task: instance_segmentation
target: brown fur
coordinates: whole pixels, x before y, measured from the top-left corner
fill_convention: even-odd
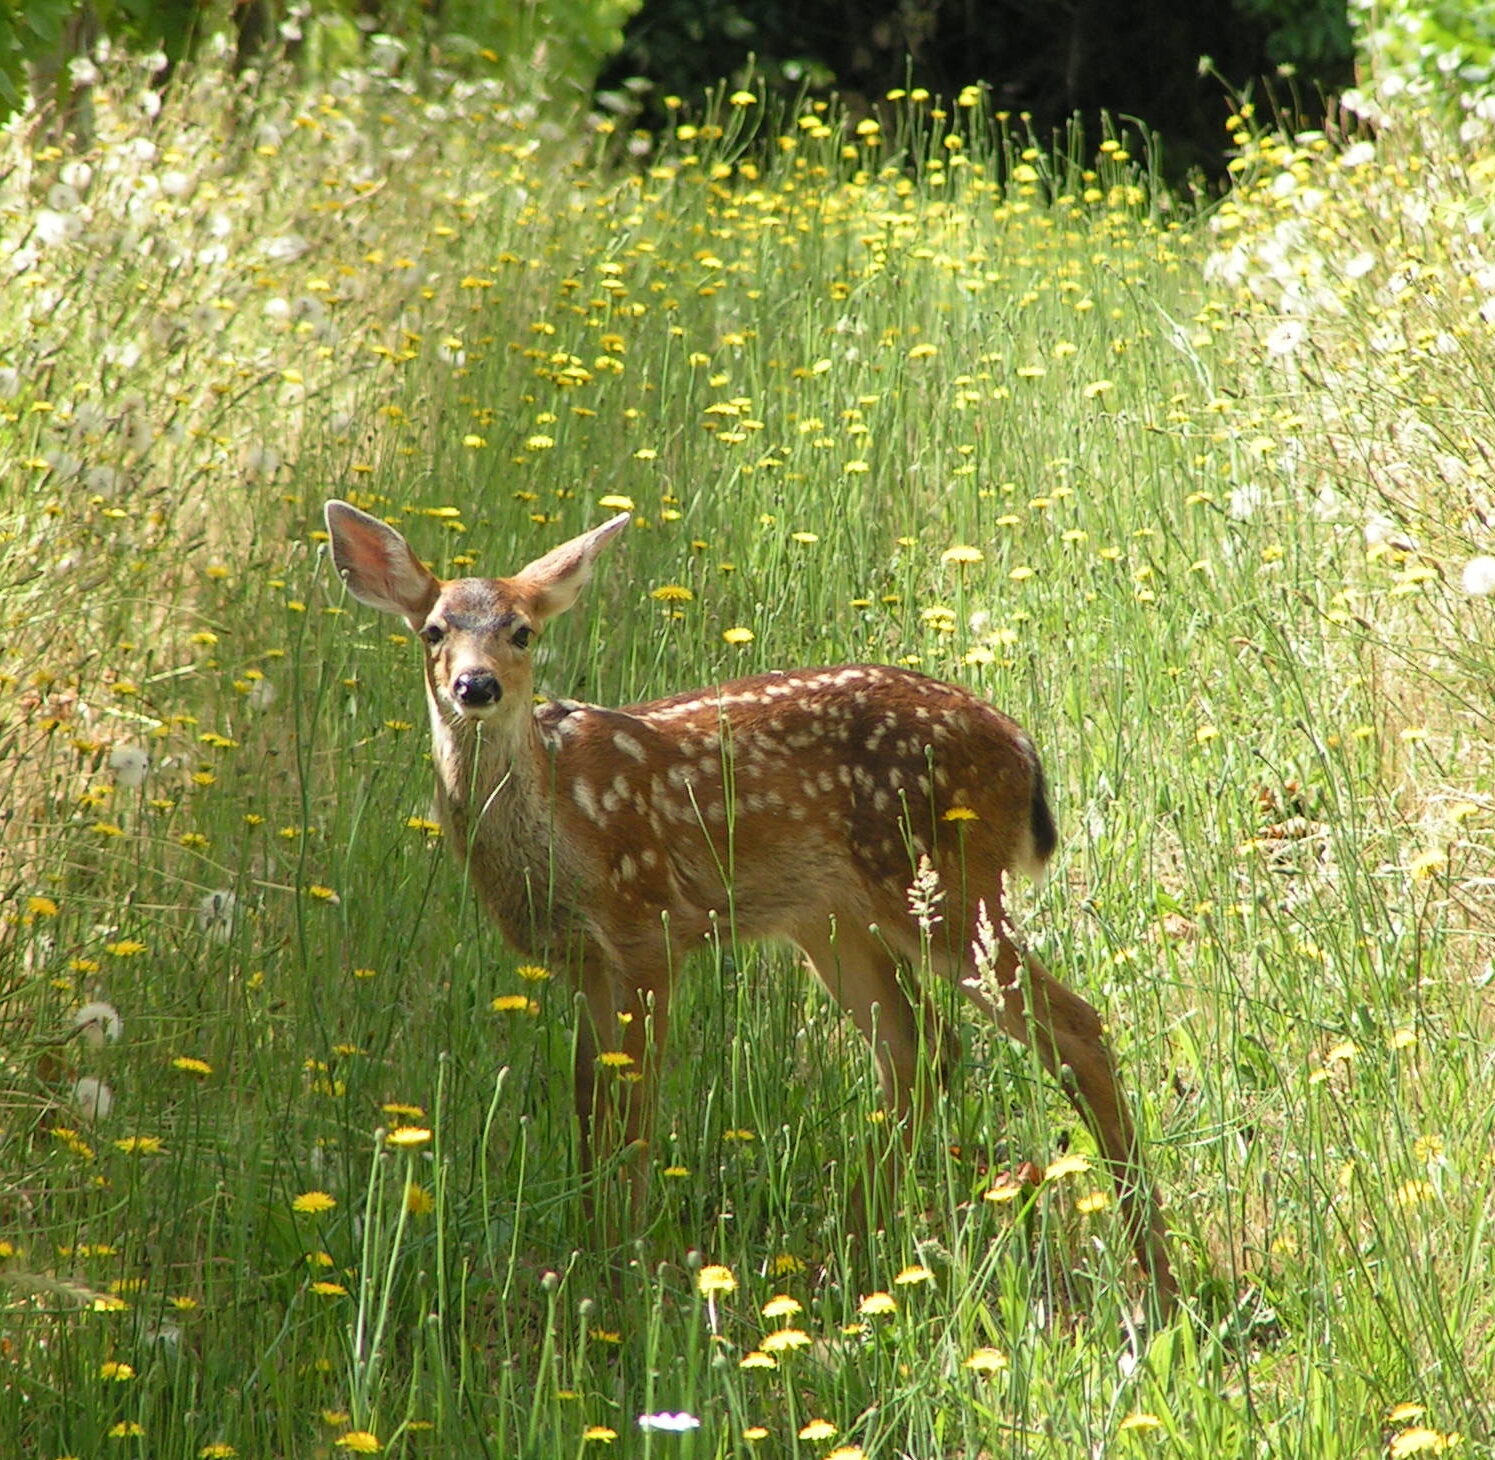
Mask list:
[[[907,890],[923,857],[938,875],[944,931],[932,959],[1010,1035],[1032,1045],[1093,1128],[1116,1182],[1131,1242],[1167,1308],[1175,1293],[1161,1222],[1097,1013],[1001,935],[1003,878],[1015,870],[1040,871],[1056,843],[1040,765],[1029,738],[1013,721],[964,690],[902,669],[866,664],[770,673],[618,710],[561,701],[533,706],[531,657],[520,640],[575,601],[605,543],[627,523],[622,515],[554,550],[509,579],[436,581],[392,528],[340,501],[326,505],[334,562],[355,598],[403,617],[428,643],[425,669],[441,820],[487,909],[522,954],[566,969],[583,991],[591,1017],[577,1057],[576,1092],[588,1162],[597,1147],[648,1141],[655,1057],[666,1041],[672,985],[688,955],[718,928],[745,939],[782,938],[799,945],[824,983],[875,1046],[888,1101],[908,1116],[921,1064],[950,1041],[932,1006],[911,981],[924,953]],[[597,1042],[630,1056],[620,1132],[605,1131],[595,1070]],[[972,947],[981,905],[998,931],[995,980],[977,987]]]

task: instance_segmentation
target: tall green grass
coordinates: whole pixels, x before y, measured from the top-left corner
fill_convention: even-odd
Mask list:
[[[82,159],[8,140],[0,448],[3,638],[4,1344],[0,1431],[25,1455],[405,1454],[1344,1455],[1489,1444],[1489,1205],[1490,611],[1461,568],[1490,546],[1477,236],[1415,223],[1409,176],[1452,211],[1470,181],[1391,147],[1353,165],[1321,139],[1274,139],[1238,116],[1239,186],[1212,218],[1182,215],[1117,141],[1088,161],[1035,147],[974,88],[952,103],[900,97],[874,132],[825,109],[759,120],[760,101],[725,96],[625,169],[606,130],[574,140],[479,89],[428,102],[374,76],[228,113],[220,77],[197,77],[152,125],[133,116],[129,76],[100,98],[99,143]],[[319,503],[332,494],[390,516],[442,573],[506,573],[627,501],[637,524],[539,661],[546,691],[621,704],[773,665],[864,659],[913,664],[984,693],[1031,728],[1048,764],[1064,835],[1053,878],[1017,907],[1022,935],[1105,1013],[1173,1224],[1188,1313],[1160,1333],[1135,1330],[1136,1277],[1097,1179],[1070,1162],[1014,1202],[987,1200],[1004,1170],[1087,1150],[1089,1138],[1025,1056],[967,1020],[965,1059],[875,1238],[858,1236],[855,1177],[888,1139],[867,1049],[780,949],[708,948],[682,982],[646,1226],[614,1251],[583,1221],[569,1093],[573,994],[505,950],[433,830],[416,646],[346,598],[320,555]],[[76,1029],[76,1010],[105,999],[120,1015],[119,1038]],[[699,1428],[640,1427],[639,1416],[686,1414]]]

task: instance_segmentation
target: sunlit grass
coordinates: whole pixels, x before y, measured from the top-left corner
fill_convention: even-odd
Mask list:
[[[205,75],[148,124],[128,76],[100,97],[98,144],[78,158],[9,141],[0,246],[0,465],[4,1106],[5,1432],[32,1454],[581,1453],[1332,1455],[1488,1441],[1492,1105],[1485,1099],[1492,831],[1489,404],[1493,262],[1469,218],[1479,179],[1446,147],[1272,138],[1237,116],[1238,190],[1203,219],[1168,205],[1117,141],[1093,165],[1038,150],[974,88],[948,105],[902,96],[872,129],[822,108],[765,120],[747,92],[687,121],[628,173],[607,166],[608,135],[567,140],[480,88],[430,104],[375,76],[262,100],[229,125],[219,78]],[[1106,1013],[1175,1230],[1190,1317],[1150,1339],[1130,1332],[1136,1278],[1071,1116],[1023,1055],[968,1027],[966,1063],[873,1242],[857,1237],[856,1174],[888,1139],[865,1046],[780,952],[721,945],[686,977],[639,1245],[603,1252],[582,1217],[570,1114],[571,990],[503,949],[441,846],[432,816],[416,647],[346,599],[318,555],[325,495],[391,516],[442,572],[505,572],[614,509],[637,513],[627,544],[539,661],[547,691],[622,703],[769,666],[865,658],[911,665],[970,684],[1028,725],[1047,758],[1064,834],[1054,878],[1021,908],[1022,934]]]

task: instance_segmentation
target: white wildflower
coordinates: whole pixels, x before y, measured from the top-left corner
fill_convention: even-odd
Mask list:
[[[75,1081],[72,1090],[72,1098],[83,1118],[91,1122],[96,1122],[107,1118],[111,1112],[114,1098],[110,1086],[94,1076],[84,1076]]]
[[[1475,597],[1488,597],[1495,593],[1495,556],[1487,555],[1479,555],[1466,562],[1461,574],[1461,585],[1465,593]]]
[[[1299,347],[1307,335],[1307,326],[1302,320],[1290,319],[1282,322],[1269,332],[1265,341],[1265,347],[1269,355],[1278,356],[1287,356],[1293,354]]]
[[[237,898],[231,889],[219,889],[203,895],[198,902],[197,919],[199,927],[210,940],[221,943],[229,942],[233,931]]]
[[[145,750],[136,745],[117,745],[112,751],[109,758],[110,769],[114,771],[117,786],[127,789],[138,789],[145,781],[149,768],[149,758]]]
[[[637,1422],[639,1427],[647,1431],[681,1433],[701,1428],[701,1421],[696,1417],[686,1412],[659,1412],[661,1413],[639,1415]]]

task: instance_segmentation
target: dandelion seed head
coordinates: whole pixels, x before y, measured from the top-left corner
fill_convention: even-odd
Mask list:
[[[1473,597],[1488,597],[1495,593],[1495,555],[1479,555],[1468,560],[1463,567],[1460,577],[1460,583],[1464,592]]]
[[[85,1042],[95,1048],[102,1048],[105,1044],[117,1042],[121,1037],[123,1029],[122,1019],[113,1004],[102,1001],[94,1001],[84,1004],[72,1014],[72,1022],[74,1029],[80,1032]]]

